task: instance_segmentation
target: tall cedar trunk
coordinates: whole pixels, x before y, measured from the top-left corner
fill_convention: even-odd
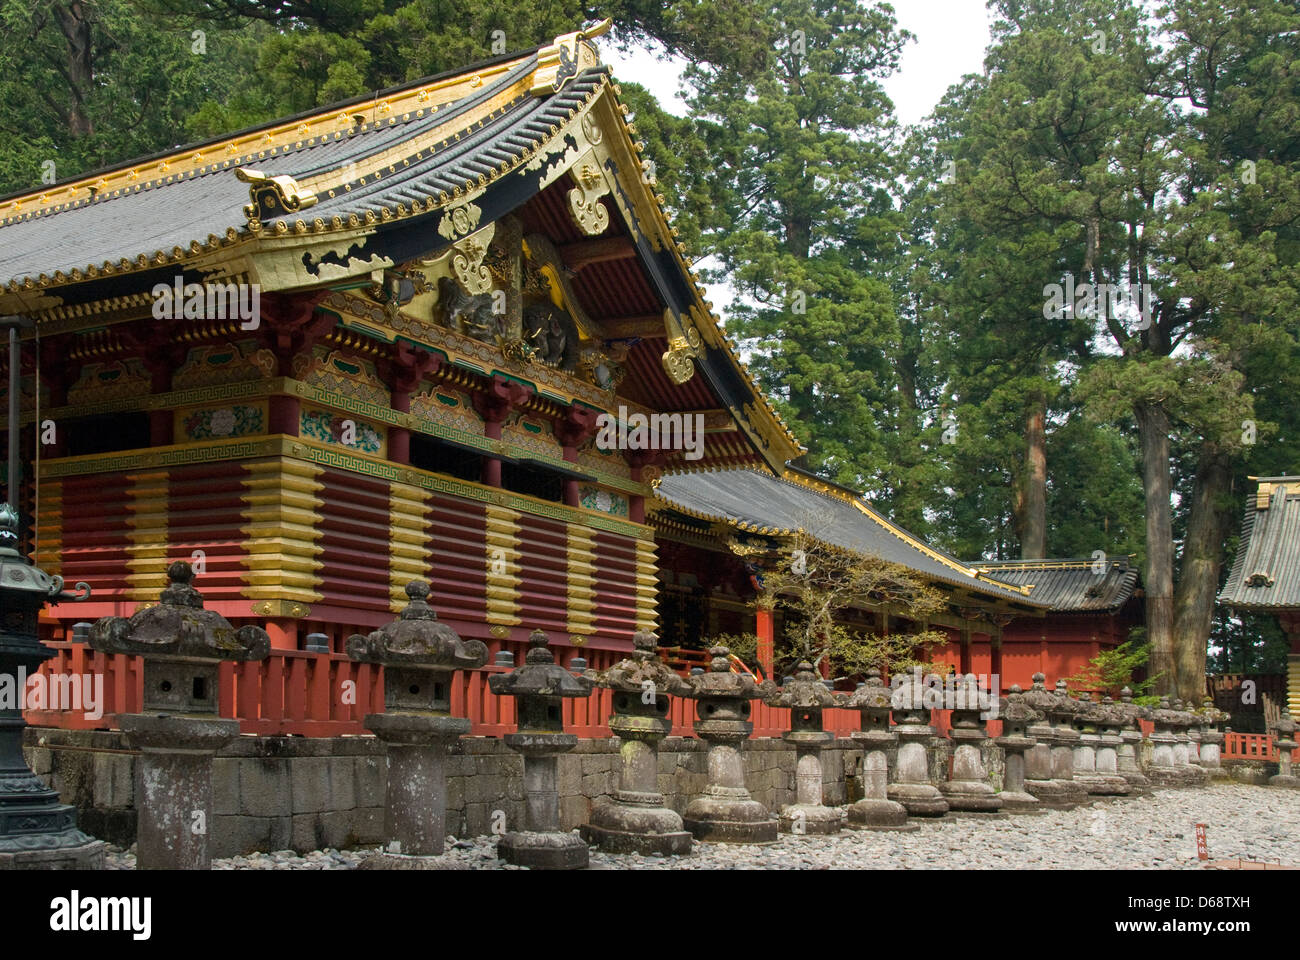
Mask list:
[[[1022,481],[1024,494],[1020,500],[1021,559],[1038,559],[1046,557],[1046,469],[1045,432],[1046,398],[1041,392],[1032,397],[1032,405],[1026,419],[1026,454]]]
[[[1175,651],[1179,696],[1198,704],[1205,695],[1206,650],[1212,622],[1224,543],[1230,522],[1231,510],[1228,505],[1231,482],[1230,458],[1213,443],[1204,442],[1194,483],[1187,530],[1180,567],[1175,606]]]
[[[1144,574],[1146,625],[1150,647],[1149,674],[1156,677],[1155,692],[1174,695],[1178,680],[1178,666],[1174,653],[1173,590],[1173,564],[1169,419],[1167,412],[1159,403],[1138,402],[1134,408],[1140,439],[1145,506],[1146,560]]]
[[[88,136],[93,132],[92,123],[86,111],[85,100],[93,85],[93,65],[91,29],[93,9],[87,9],[87,5],[79,0],[70,3],[54,5],[53,11],[60,29],[66,40],[68,53],[65,75],[68,84],[69,100],[67,120],[71,134],[77,138]]]

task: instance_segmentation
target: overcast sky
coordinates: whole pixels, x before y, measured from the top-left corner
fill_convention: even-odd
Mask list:
[[[885,82],[886,90],[895,104],[898,118],[904,124],[916,123],[930,111],[950,85],[958,81],[965,73],[980,73],[985,49],[989,42],[989,13],[982,0],[899,0],[894,6],[900,26],[914,34],[916,39],[905,48],[899,72]],[[685,106],[677,96],[681,64],[657,60],[651,53],[638,51],[625,57],[606,44],[602,56],[613,67],[615,78],[638,83],[650,90],[665,109],[680,115],[685,114]]]
[[[949,86],[968,73],[981,73],[984,53],[990,39],[989,26],[991,17],[982,0],[900,0],[894,5],[899,25],[916,36],[914,40],[905,47],[899,71],[885,81],[885,89],[895,105],[897,118],[904,125],[918,123],[935,106]],[[639,83],[655,95],[664,109],[681,116],[688,112],[679,95],[681,61],[659,60],[653,54],[638,50],[624,56],[607,43],[602,48],[602,58],[612,66],[615,79]],[[728,284],[714,284],[708,291],[718,313],[725,319],[727,308],[735,296]]]

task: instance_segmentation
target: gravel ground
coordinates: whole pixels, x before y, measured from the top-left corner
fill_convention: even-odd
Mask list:
[[[883,868],[934,869],[1044,868],[1201,869],[1195,850],[1194,824],[1205,823],[1211,860],[1250,859],[1300,866],[1300,791],[1227,783],[1201,788],[1160,790],[1151,797],[1102,801],[1072,810],[986,821],[952,817],[937,821],[917,820],[921,829],[909,833],[845,832],[833,837],[798,837],[786,835],[770,846],[696,843],[692,856],[671,858],[605,854],[592,850],[591,865],[597,869],[860,869]],[[263,869],[293,870],[354,869],[374,848],[343,851],[330,849],[299,855],[288,850],[213,861],[214,870]],[[469,869],[523,869],[497,861],[493,836],[449,841],[445,859]],[[111,869],[134,869],[134,854],[110,847],[106,865]]]

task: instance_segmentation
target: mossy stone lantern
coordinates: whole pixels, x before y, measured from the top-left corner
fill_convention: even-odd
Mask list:
[[[578,676],[556,663],[546,634],[539,630],[532,632],[524,664],[509,673],[490,676],[489,687],[497,695],[514,697],[517,705],[517,732],[504,736],[506,746],[522,755],[527,809],[525,829],[504,834],[497,843],[498,857],[510,863],[535,868],[560,869],[582,869],[590,863],[587,844],[577,835],[561,831],[557,785],[557,762],[559,755],[575,748],[578,737],[563,732],[562,705],[565,698],[589,697],[595,681],[584,676]]]
[[[664,664],[657,654],[657,636],[650,631],[640,631],[633,636],[634,653],[594,678],[598,684],[613,691],[613,711],[609,721],[610,731],[620,739],[621,780],[610,801],[593,805],[590,822],[579,827],[583,839],[603,850],[615,853],[678,855],[692,852],[692,835],[684,830],[682,816],[663,805],[663,797],[658,788],[658,743],[671,732],[670,698],[689,692],[684,680]]]
[[[251,624],[235,629],[223,615],[204,608],[202,595],[191,585],[195,574],[188,562],[176,561],[167,566],[168,586],[161,592],[159,604],[139,609],[129,618],[105,617],[94,623],[88,639],[92,648],[103,653],[139,656],[143,659],[143,713],[118,716],[118,722],[128,744],[141,752],[137,765],[137,864],[139,869],[209,869],[208,832],[213,821],[213,759],[216,752],[240,734],[238,720],[218,718],[217,694],[219,665],[224,661],[251,661],[266,658],[271,646],[264,629]]]
[[[30,564],[18,550],[18,514],[10,504],[0,502],[0,869],[97,869],[103,866],[105,845],[77,829],[73,807],[59,802],[58,792],[50,789],[29,769],[22,752],[23,732],[27,725],[22,715],[27,672],[33,673],[55,652],[38,641],[38,616],[46,604],[82,600],[89,596],[89,587],[79,583],[80,595],[64,594],[63,579]]]
[[[396,619],[367,635],[353,634],[346,642],[346,653],[353,660],[384,666],[385,712],[365,715],[364,725],[387,745],[388,777],[386,800],[386,829],[397,848],[366,863],[368,869],[388,867],[410,869],[437,867],[427,859],[444,851],[446,803],[445,755],[449,746],[472,728],[469,719],[450,716],[451,678],[455,670],[481,668],[490,656],[486,645],[478,639],[462,639],[452,627],[440,622],[427,601],[430,591],[429,582],[414,579],[404,588],[409,602]]]
[[[823,806],[823,772],[820,753],[825,745],[834,740],[834,734],[824,731],[823,713],[826,708],[841,705],[842,699],[831,692],[815,673],[811,662],[804,660],[798,664],[794,678],[775,690],[769,690],[763,701],[770,706],[790,709],[791,729],[782,734],[782,739],[794,746],[796,751],[796,802],[782,807],[779,814],[780,831],[798,834],[821,835],[838,833],[843,822],[838,808]]]
[[[1021,814],[1038,814],[1044,811],[1040,800],[1025,790],[1026,754],[1035,747],[1036,741],[1028,732],[1031,724],[1042,716],[1028,704],[1019,685],[1012,685],[1008,696],[1000,704],[999,716],[1002,722],[1002,734],[994,742],[1003,749],[1005,756],[1003,790],[998,795],[1006,812]]]
[[[901,803],[888,799],[889,769],[888,757],[899,741],[891,728],[892,690],[883,684],[880,671],[872,667],[865,680],[844,703],[847,708],[857,710],[860,715],[860,729],[852,732],[851,737],[864,748],[861,775],[863,798],[847,807],[847,824],[849,828],[890,831],[915,831],[920,825],[908,821],[907,810]]]
[[[687,679],[690,690],[686,695],[697,701],[696,734],[708,743],[708,783],[703,792],[688,803],[683,815],[685,825],[697,839],[719,842],[754,843],[774,842],[777,838],[778,823],[761,803],[753,799],[745,785],[742,749],[753,729],[750,702],[763,694],[750,675],[732,672],[728,647],[716,646],[708,650],[712,658],[708,672]]]

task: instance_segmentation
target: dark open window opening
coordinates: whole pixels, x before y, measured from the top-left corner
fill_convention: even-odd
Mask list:
[[[563,478],[559,473],[541,468],[503,462],[501,470],[502,486],[507,490],[555,502],[563,502]]]
[[[67,456],[79,456],[150,447],[150,424],[148,414],[143,412],[123,412],[111,414],[86,416],[74,418],[59,424],[59,429],[65,432]]]
[[[484,456],[429,435],[413,433],[410,440],[410,465],[415,468],[450,475],[459,479],[472,482],[482,482]]]

